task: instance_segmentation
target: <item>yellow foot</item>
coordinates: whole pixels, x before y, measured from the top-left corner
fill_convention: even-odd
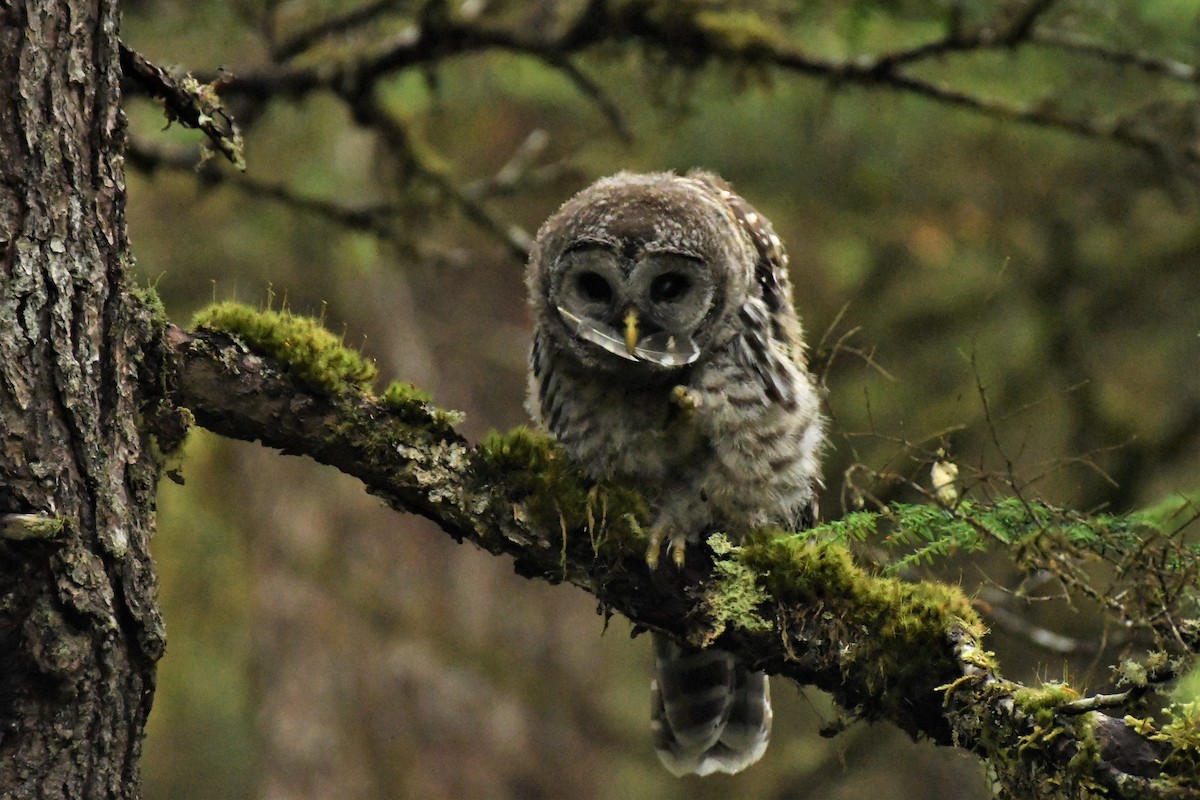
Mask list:
[[[684,535],[668,531],[668,526],[662,525],[657,525],[651,531],[649,544],[646,553],[646,561],[648,566],[652,571],[657,569],[662,553],[662,548],[665,540],[669,548],[672,560],[677,568],[682,569],[685,563],[687,539]]]

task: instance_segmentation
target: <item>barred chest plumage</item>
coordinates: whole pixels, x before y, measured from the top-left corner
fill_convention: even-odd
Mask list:
[[[694,541],[715,529],[737,537],[752,528],[770,525],[796,527],[813,501],[813,476],[823,435],[816,394],[802,374],[796,373],[798,407],[788,409],[766,401],[739,369],[732,345],[666,380],[622,381],[594,370],[580,370],[549,357],[539,332],[531,356],[530,415],[543,422],[590,477],[599,481],[615,477],[634,482],[652,504],[684,509],[679,523],[694,526],[687,537]]]

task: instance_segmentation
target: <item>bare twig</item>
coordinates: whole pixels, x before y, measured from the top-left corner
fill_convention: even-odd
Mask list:
[[[331,200],[301,195],[284,185],[265,182],[252,177],[244,172],[232,173],[220,171],[206,164],[202,154],[188,150],[157,148],[131,137],[127,147],[127,161],[131,167],[150,174],[163,169],[178,172],[201,173],[204,179],[223,183],[250,196],[272,200],[295,210],[316,215],[348,229],[372,233],[382,238],[393,238],[395,221],[400,211],[390,204],[379,204],[357,207],[348,206]]]
[[[397,155],[411,172],[434,187],[442,196],[448,200],[471,222],[504,244],[515,259],[524,263],[532,246],[532,237],[518,226],[506,225],[496,218],[476,199],[455,185],[445,171],[421,159],[412,142],[410,133],[400,120],[391,114],[379,103],[369,88],[344,94],[359,124],[377,131],[391,152]]]
[[[1128,708],[1134,702],[1145,695],[1153,688],[1175,678],[1175,670],[1168,668],[1152,671],[1144,680],[1124,692],[1110,693],[1099,693],[1063,704],[1057,710],[1065,715],[1079,715],[1102,709]]]
[[[1029,38],[1033,44],[1080,54],[1119,66],[1133,66],[1150,74],[1190,83],[1200,82],[1200,70],[1192,65],[1133,49],[1121,49],[1085,36],[1065,31],[1039,29],[1032,32]]]

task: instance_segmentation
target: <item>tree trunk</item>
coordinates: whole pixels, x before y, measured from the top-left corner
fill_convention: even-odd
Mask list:
[[[123,160],[125,121],[120,111],[116,2],[0,0],[0,449],[0,797],[138,797],[140,790],[139,762],[144,725],[152,702],[156,662],[165,646],[148,543],[153,526],[157,466],[138,429],[140,334],[139,308],[129,294]]]

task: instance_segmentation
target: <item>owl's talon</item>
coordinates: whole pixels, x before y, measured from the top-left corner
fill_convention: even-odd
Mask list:
[[[672,389],[671,396],[671,401],[681,410],[687,412],[694,411],[702,405],[701,401],[696,392],[683,385],[677,385]]]
[[[671,538],[671,551],[672,559],[678,569],[683,569],[685,563],[686,553],[686,547],[687,541],[685,537]]]
[[[657,569],[659,560],[661,555],[662,542],[666,532],[656,527],[651,531],[650,540],[645,557],[648,568],[652,571]]]
[[[657,569],[662,556],[664,542],[666,543],[670,553],[671,559],[677,568],[682,569],[685,563],[686,555],[687,537],[668,531],[665,526],[656,526],[651,531],[649,544],[646,553],[646,561],[648,566],[652,571]]]

